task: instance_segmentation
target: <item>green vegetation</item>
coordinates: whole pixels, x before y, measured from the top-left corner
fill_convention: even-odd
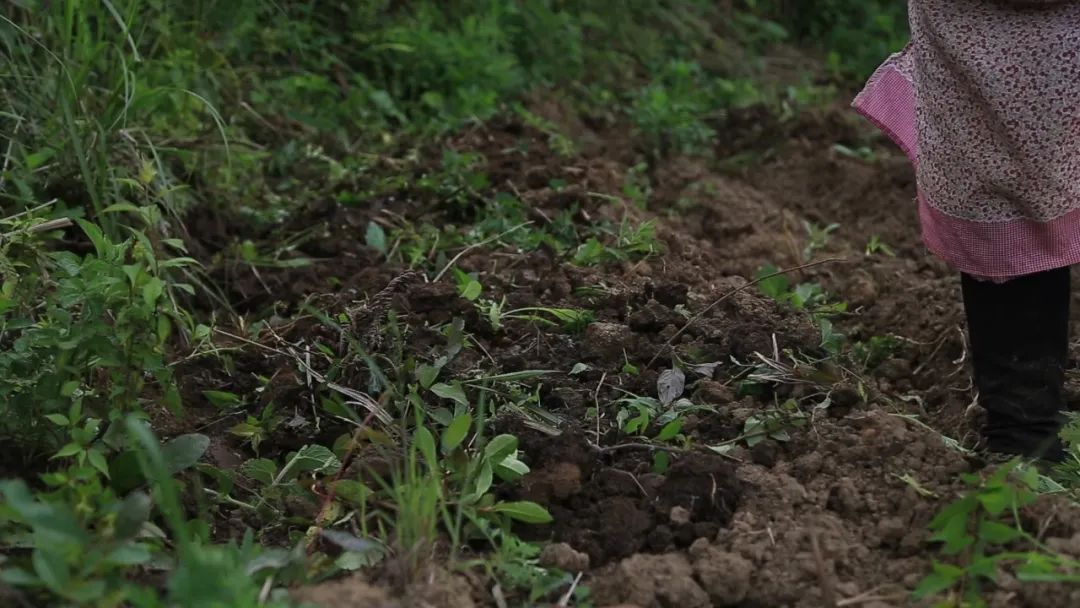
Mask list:
[[[877,367],[900,346],[891,336],[850,343],[832,324],[849,312],[817,283],[776,276],[759,284],[762,292],[818,324],[821,348],[733,366],[732,386],[749,395],[796,383],[810,388],[749,415],[727,439],[701,445],[687,426],[710,407],[685,392],[686,376],[709,381],[730,363],[686,356],[658,374],[657,397],[633,394],[608,378],[634,381],[656,371],[625,350],[615,368],[533,369],[540,352],[576,353],[605,310],[630,306],[603,273],[661,262],[670,245],[655,204],[656,169],[672,157],[736,167],[747,157],[729,157],[727,134],[749,112],[786,125],[859,80],[904,38],[902,3],[838,1],[649,2],[534,0],[305,2],[118,0],[15,0],[0,9],[0,48],[8,62],[0,74],[0,463],[0,506],[0,600],[36,606],[248,608],[297,605],[288,591],[350,573],[375,574],[397,591],[426,578],[433,563],[480,572],[506,605],[592,605],[587,584],[543,560],[524,532],[552,523],[549,508],[521,494],[536,466],[524,448],[528,434],[552,435],[562,419],[545,406],[558,377],[589,383],[590,443],[613,433],[650,450],[653,473],[668,472],[674,455],[701,447],[717,455],[770,441],[787,443],[829,404],[835,387]],[[1007,515],[1037,491],[1027,471],[1021,485],[996,475],[935,520],[934,531],[954,561],[940,564],[919,592],[955,591],[974,599],[989,566],[1009,561],[1040,581],[1073,567],[1044,550]],[[619,133],[629,169],[615,176],[578,156],[590,143],[580,127]],[[767,58],[796,46],[826,71],[778,70]],[[837,226],[806,224],[805,260],[826,249]],[[437,313],[408,315],[397,299],[415,283]],[[1062,492],[1080,487],[1075,462],[1057,475]],[[879,237],[867,235],[866,257],[895,255]],[[837,145],[848,157],[873,163],[873,149]],[[532,302],[514,298],[515,281],[537,283]],[[507,156],[528,164],[527,175],[506,175]],[[498,360],[484,346],[495,343],[520,352]],[[542,137],[504,137],[506,122]],[[1033,543],[1028,554],[1005,550],[1014,540]],[[557,283],[554,269],[569,269],[576,282]],[[520,274],[488,273],[495,263]],[[604,401],[604,383],[619,395]]]

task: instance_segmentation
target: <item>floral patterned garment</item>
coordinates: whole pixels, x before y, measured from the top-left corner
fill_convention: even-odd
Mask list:
[[[908,0],[912,42],[903,51],[889,58],[874,74],[852,105],[904,149],[915,168],[923,239],[930,250],[960,271],[996,281],[1080,263],[1080,0]]]

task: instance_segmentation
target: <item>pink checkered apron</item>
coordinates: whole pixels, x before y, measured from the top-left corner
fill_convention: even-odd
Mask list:
[[[908,0],[912,39],[903,51],[889,58],[873,75],[852,105],[903,149],[915,169],[923,240],[929,249],[959,271],[996,281],[1080,263],[1080,0]]]

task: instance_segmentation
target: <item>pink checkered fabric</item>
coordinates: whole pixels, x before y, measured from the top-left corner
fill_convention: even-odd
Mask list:
[[[998,124],[1013,138],[1030,137],[1018,121],[1004,122],[1009,116],[989,116],[984,123],[967,119],[978,112],[993,112],[985,108],[965,108],[957,112],[957,124],[931,125],[936,139],[922,141],[923,145],[934,144],[933,154],[920,154],[919,122],[916,85],[922,70],[927,70],[926,86],[949,86],[928,57],[919,64],[914,55],[924,43],[916,34],[911,45],[891,57],[876,71],[852,105],[903,150],[916,170],[918,191],[917,200],[923,240],[930,251],[961,272],[998,282],[1024,275],[1080,263],[1080,198],[1072,198],[1067,189],[1080,180],[1080,172],[1065,180],[1064,212],[1054,212],[1048,217],[1046,207],[1037,208],[1038,200],[1023,200],[1010,207],[1009,199],[987,202],[981,200],[935,201],[930,193],[950,191],[939,180],[935,183],[923,181],[939,172],[919,170],[919,162],[947,162],[951,157],[940,152],[945,148],[956,154],[956,142],[942,143],[943,132],[960,133],[967,148],[962,150],[965,163],[1002,154],[1000,149],[992,149],[992,135],[976,133],[972,126],[987,130]],[[1059,121],[1050,125],[1050,133],[1063,134],[1064,144],[1052,149],[1060,155],[1050,161],[1065,167],[1066,174],[1080,164],[1080,114],[1075,97],[1061,104]],[[967,40],[963,49],[976,58],[980,67],[1026,61],[1040,69],[1038,53],[1020,59],[995,53],[983,62]],[[1064,26],[1067,33],[1080,32],[1080,11],[1075,4],[1059,9],[1059,16],[1068,18]],[[939,10],[969,11],[957,14],[958,21],[976,12],[969,0],[947,0],[948,8]],[[910,0],[911,10],[931,13],[946,0]],[[1042,193],[1038,186],[1032,189],[1030,179],[1018,180],[1023,193]],[[1066,37],[1066,51],[1075,47],[1078,55],[1071,60],[1080,65],[1080,44]],[[1071,79],[1058,88],[1077,88],[1077,79]],[[1032,97],[1041,100],[1060,91],[1056,90]],[[1013,163],[1020,166],[1031,161],[1029,156]],[[1004,165],[1003,180],[1009,177],[1010,165]],[[988,142],[986,150],[980,148],[980,136]],[[932,95],[924,89],[921,93],[928,98]],[[991,99],[986,105],[996,110]],[[941,107],[933,109],[940,117]],[[1046,191],[1057,185],[1048,183]]]

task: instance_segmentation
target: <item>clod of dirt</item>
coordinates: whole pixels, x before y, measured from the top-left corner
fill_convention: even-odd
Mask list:
[[[659,332],[669,325],[677,326],[685,323],[686,320],[673,310],[655,301],[650,301],[642,308],[632,313],[627,321],[631,329],[638,332],[655,333]]]
[[[472,588],[464,578],[455,575],[441,568],[431,568],[421,580],[420,584],[414,584],[408,587],[403,601],[405,608],[473,608],[477,606],[472,594]]]
[[[636,349],[632,346],[637,342],[636,337],[630,328],[621,324],[602,322],[597,322],[590,325],[586,331],[584,346],[585,355],[589,360],[598,361],[614,362],[618,361],[627,353],[633,353]]]
[[[701,403],[719,405],[725,405],[735,400],[735,395],[733,390],[728,386],[720,382],[709,380],[700,380],[695,385],[694,400]]]
[[[372,585],[359,576],[345,578],[295,590],[292,594],[293,599],[298,602],[307,603],[324,608],[400,608],[401,604],[396,600],[390,598],[386,590]]]
[[[714,606],[735,606],[744,600],[749,592],[754,570],[753,564],[741,556],[723,551],[711,545],[702,538],[689,548],[689,552],[693,559],[693,567],[698,580],[711,598]]]
[[[577,551],[567,543],[553,543],[544,547],[539,557],[540,565],[547,568],[553,568],[572,573],[587,571],[590,564],[590,560],[587,554]]]
[[[708,594],[694,579],[694,568],[684,554],[671,553],[662,555],[636,554],[601,572],[593,583],[594,597],[599,605],[620,604],[631,604],[647,608],[707,608],[712,605]]]
[[[582,487],[582,471],[576,464],[565,462],[559,462],[532,472],[522,480],[522,496],[529,500],[546,504],[553,500],[564,500],[580,492]]]
[[[669,513],[672,507],[678,506],[688,509],[693,521],[705,521],[721,525],[726,524],[738,502],[739,486],[732,463],[718,456],[697,455],[681,459],[672,466],[660,491],[659,500]]]

